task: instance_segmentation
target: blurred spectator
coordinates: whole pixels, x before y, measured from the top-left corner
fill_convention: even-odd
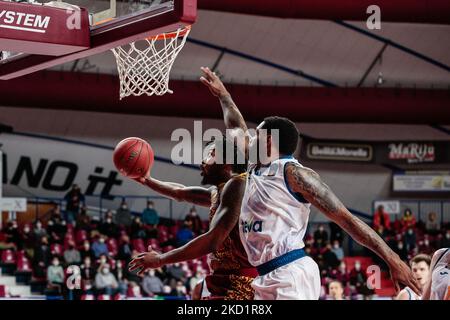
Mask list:
[[[68,244],[68,248],[63,253],[65,261],[67,265],[73,265],[73,264],[77,265],[81,263],[81,258],[80,253],[75,247],[75,243],[72,241],[71,240]]]
[[[448,247],[446,248],[450,247],[450,230],[448,229],[445,234],[445,235],[441,240],[439,247],[441,248]]]
[[[6,242],[16,244],[20,248],[22,247],[20,234],[18,229],[18,225],[16,219],[12,221],[8,222],[4,232],[6,236]]]
[[[403,240],[398,240],[396,245],[393,250],[393,251],[399,255],[400,259],[401,259],[404,261],[408,260],[408,252],[404,244]]]
[[[43,228],[42,223],[40,220],[37,220],[35,224],[35,227],[33,231],[34,234],[36,239],[37,240],[39,241],[42,237],[47,236],[47,232],[46,229]]]
[[[116,222],[119,226],[123,226],[128,227],[130,226],[132,222],[132,218],[131,213],[125,200],[126,199],[123,199],[120,206],[116,211]]]
[[[64,271],[61,265],[60,266],[59,258],[55,256],[52,260],[52,265],[50,265],[47,269],[47,275],[48,287],[51,289],[57,289],[58,293],[62,293],[62,288],[64,281]]]
[[[157,239],[158,237],[158,231],[157,227],[153,225],[149,225],[147,228],[146,233],[147,238],[153,239]]]
[[[98,258],[102,255],[108,255],[109,253],[107,246],[105,243],[105,237],[103,236],[97,236],[92,246],[92,249],[96,258]]]
[[[154,205],[153,201],[148,201],[147,203],[147,207],[143,210],[142,215],[142,220],[145,225],[150,225],[154,226],[159,224],[159,216],[158,212],[154,209]]]
[[[198,215],[195,207],[191,207],[190,211],[189,212],[186,216],[184,221],[187,222],[193,232],[197,235],[201,233],[202,233],[202,222],[199,216]]]
[[[76,221],[76,225],[77,229],[82,230],[84,230],[88,232],[91,231],[91,219],[88,214],[87,212],[87,208],[84,206],[83,206],[80,211],[80,213],[77,217]]]
[[[438,222],[437,215],[435,212],[434,212],[429,212],[427,218],[426,224],[425,225],[425,229],[427,233],[431,235],[436,235],[438,232],[439,234],[440,226]]]
[[[193,292],[195,287],[198,283],[204,279],[204,278],[202,274],[203,273],[198,270],[197,270],[194,276],[189,279],[189,288],[191,292]]]
[[[48,244],[48,238],[45,236],[41,238],[40,242],[35,249],[35,253],[33,259],[33,267],[35,276],[39,278],[44,278],[45,276],[45,271],[46,267],[50,264],[51,258],[51,253],[50,248]]]
[[[373,295],[373,290],[369,289],[367,286],[367,276],[365,272],[361,269],[361,266],[360,261],[356,261],[354,269],[350,272],[350,284],[355,287],[355,289],[357,293],[362,295],[365,297]]]
[[[336,280],[332,281],[328,284],[329,297],[329,300],[344,300],[344,289],[342,283]]]
[[[128,236],[127,235],[123,235],[121,239],[121,243],[120,243],[117,255],[117,259],[127,262],[130,260],[131,260],[132,253],[132,249],[130,244],[130,240]]]
[[[343,235],[344,235],[343,231],[340,226],[333,222],[331,222],[329,223],[330,233],[330,242],[338,241],[340,245],[343,241]]]
[[[111,212],[110,210],[106,212],[104,221],[100,224],[99,228],[99,232],[104,235],[108,237],[117,237],[119,233],[118,225],[113,222],[113,217],[112,210]]]
[[[416,246],[416,233],[414,229],[410,227],[407,230],[404,237],[405,240],[406,250],[408,252],[412,251]]]
[[[328,241],[328,235],[327,231],[325,231],[323,224],[320,224],[318,228],[314,233],[314,239],[315,247],[317,248],[321,248],[325,247]]]
[[[193,239],[194,237],[193,231],[189,228],[188,222],[185,221],[182,228],[177,232],[176,237],[177,245],[180,246],[181,246],[187,243]]]
[[[25,224],[23,231],[20,236],[21,238],[21,243],[23,246],[22,248],[18,247],[19,251],[21,249],[25,250],[25,251],[30,258],[34,255],[34,247],[36,242],[36,238],[33,232],[32,232],[29,224]]]
[[[155,270],[151,269],[146,274],[143,280],[142,285],[144,291],[148,296],[159,295],[163,292],[163,283],[160,278],[155,275]]]
[[[84,202],[84,196],[81,192],[81,190],[78,185],[74,184],[69,192],[65,195],[65,199],[67,202],[66,206],[65,217],[64,217],[67,222],[72,224],[77,218],[81,206]]]
[[[388,214],[384,211],[384,207],[383,205],[379,205],[374,215],[373,222],[373,229],[379,233],[381,234],[380,230],[379,232],[380,227],[383,227],[384,230],[389,231],[391,227],[390,224],[390,219]]]
[[[343,284],[344,288],[349,283],[350,277],[349,273],[347,271],[346,265],[344,261],[342,261],[339,266],[335,273],[334,273],[332,278],[333,278],[339,281]]]
[[[133,297],[138,298],[142,297],[142,294],[140,286],[135,282],[133,280],[130,284],[129,292],[127,296],[129,297]]]
[[[322,253],[323,261],[324,265],[324,269],[328,269],[329,268],[334,269],[338,267],[340,263],[340,261],[332,250],[332,246],[329,244],[327,244]]]
[[[136,216],[137,217],[134,217],[131,225],[130,228],[131,239],[139,239],[137,238],[145,239],[146,237],[146,232],[143,224],[140,217]]]
[[[333,242],[333,246],[331,250],[336,256],[336,258],[340,261],[342,261],[344,257],[344,252],[341,246],[339,241],[338,240],[334,240]]]
[[[428,235],[425,235],[423,240],[424,241],[419,243],[419,252],[424,254],[431,255],[432,255],[435,250],[431,244]]]
[[[127,294],[128,285],[128,281],[126,277],[127,273],[124,266],[123,265],[122,261],[118,260],[116,262],[116,268],[115,268],[113,273],[117,280],[118,284],[118,289],[120,294],[125,295]]]
[[[187,290],[185,286],[182,281],[177,281],[176,285],[173,291],[172,290],[172,295],[178,297],[186,297],[187,295]]]
[[[52,215],[47,224],[47,230],[50,238],[50,242],[53,243],[62,243],[64,236],[65,235],[67,231],[66,222],[61,218],[61,214],[59,210],[59,206],[53,210],[53,211]]]
[[[409,208],[404,210],[404,214],[401,220],[402,231],[404,232],[409,228],[415,228],[416,224],[416,220],[412,213],[412,212]]]
[[[182,267],[180,263],[175,263],[166,268],[166,273],[169,280],[169,284],[173,287],[175,285],[176,281],[182,281],[183,283],[186,282],[186,274]]]
[[[89,240],[85,240],[83,243],[83,245],[80,251],[80,259],[84,261],[86,257],[88,257],[92,260],[91,261],[95,260],[96,257],[94,252],[91,247],[90,244]]]
[[[115,294],[117,292],[118,288],[118,283],[114,275],[110,272],[110,268],[108,264],[106,264],[101,267],[100,268],[99,272],[96,274],[95,279],[95,284],[97,291],[98,294],[106,294],[111,296]]]
[[[90,257],[86,256],[83,261],[85,262],[80,266],[80,268],[81,276],[83,284],[84,290],[88,291],[92,289],[95,277],[95,273],[96,273],[95,269],[92,265],[92,261]]]

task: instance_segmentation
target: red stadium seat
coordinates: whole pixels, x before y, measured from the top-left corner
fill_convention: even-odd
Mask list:
[[[173,235],[175,237],[179,229],[179,226],[175,225],[173,227],[172,225],[169,229],[169,234]]]
[[[29,260],[26,256],[22,256],[21,258],[18,258],[17,265],[17,271],[22,272],[32,272],[32,268],[31,264]]]
[[[174,247],[169,245],[170,246],[166,246],[162,248],[163,252],[165,253],[174,249]]]
[[[132,243],[131,243],[134,250],[137,250],[139,252],[147,251],[146,250],[143,239],[138,238],[140,239],[136,239],[132,240]]]
[[[54,255],[56,255],[61,256],[63,253],[63,248],[60,244],[54,243],[56,244],[51,244],[50,249],[51,253]]]
[[[2,263],[13,264],[17,263],[16,262],[16,258],[13,251],[9,249],[2,251],[1,258]]]
[[[88,238],[87,236],[87,232],[84,230],[78,230],[76,233],[75,239],[77,244],[82,244],[82,242],[86,240]]]
[[[0,297],[5,297],[6,295],[6,289],[4,285],[0,285]]]
[[[147,247],[150,246],[154,249],[160,249],[160,245],[158,240],[156,239],[148,239],[147,241],[147,245],[146,245]]]
[[[109,238],[106,243],[108,248],[109,253],[113,256],[116,256],[118,252],[118,249],[117,240],[113,238]]]

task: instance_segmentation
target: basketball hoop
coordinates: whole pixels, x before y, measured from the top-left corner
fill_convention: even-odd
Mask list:
[[[127,45],[111,49],[114,54],[116,59],[120,82],[120,99],[131,95],[138,96],[145,94],[149,96],[156,95],[160,96],[166,93],[174,93],[169,88],[169,77],[171,69],[175,60],[185,43],[191,28],[188,26],[172,32],[165,33],[147,38],[141,41],[133,42]]]

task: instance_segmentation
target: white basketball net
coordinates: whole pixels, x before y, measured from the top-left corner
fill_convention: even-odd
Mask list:
[[[120,99],[131,95],[138,96],[145,94],[149,96],[156,95],[160,96],[166,93],[174,93],[169,88],[169,77],[171,69],[175,60],[185,43],[190,30],[189,26],[188,28],[180,29],[170,34],[170,37],[165,34],[135,42],[112,49],[116,59],[120,82]]]

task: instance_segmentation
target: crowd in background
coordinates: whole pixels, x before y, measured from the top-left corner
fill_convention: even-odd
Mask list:
[[[33,225],[27,224],[19,227],[16,221],[9,221],[0,234],[0,249],[8,249],[21,254],[21,258],[29,262],[33,281],[45,281],[44,293],[48,295],[57,295],[73,298],[101,297],[106,296],[113,298],[132,297],[168,297],[187,298],[196,284],[204,278],[208,271],[205,257],[193,261],[177,263],[154,270],[147,271],[143,277],[128,271],[128,263],[133,255],[146,250],[150,244],[154,250],[167,251],[184,244],[205,231],[209,227],[207,221],[202,221],[193,206],[182,221],[176,221],[161,219],[152,201],[148,201],[147,206],[140,215],[133,215],[124,199],[115,213],[111,211],[106,212],[100,220],[91,219],[84,204],[84,198],[78,187],[74,186],[66,196],[67,206],[63,213],[57,204],[49,213],[47,219],[37,220]],[[359,260],[351,266],[346,266],[343,244],[347,237],[338,225],[332,223],[320,225],[309,230],[305,238],[305,251],[319,264],[323,287],[321,299],[333,299],[361,297],[369,298],[375,292],[366,286],[367,275]],[[427,221],[417,221],[409,208],[401,218],[392,221],[381,205],[375,212],[372,226],[376,231],[403,260],[408,261],[414,254],[421,253],[432,254],[437,248],[450,246],[450,231],[448,227],[437,222],[437,215],[432,212],[428,214]],[[68,266],[78,266],[81,273],[81,281],[74,290],[67,290]],[[366,253],[382,266],[382,261],[371,253]]]

